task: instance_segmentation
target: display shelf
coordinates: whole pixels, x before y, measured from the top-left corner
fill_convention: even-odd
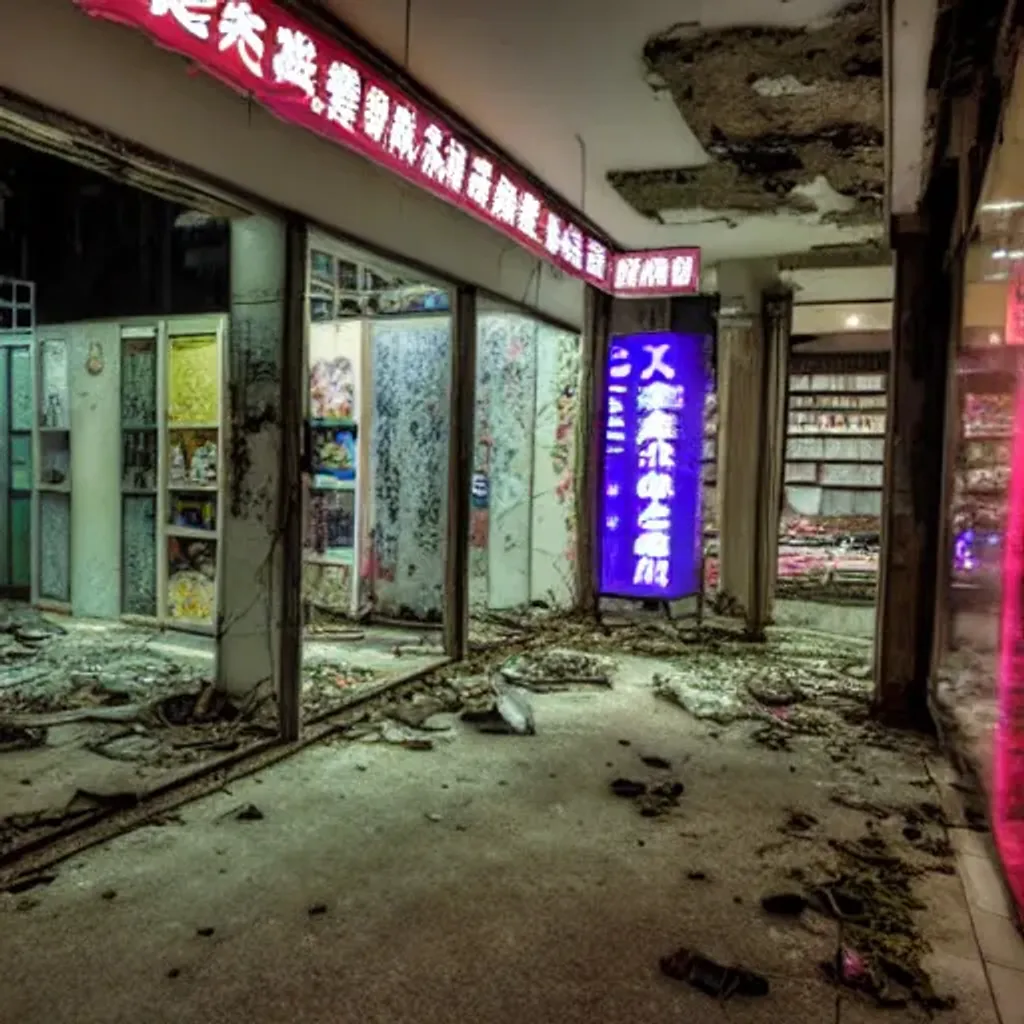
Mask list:
[[[189,630],[211,630],[216,620],[221,553],[219,530],[223,499],[222,465],[225,433],[223,419],[226,376],[224,339],[226,321],[219,317],[167,323],[163,347],[163,389],[161,457],[161,493],[162,549],[160,591],[161,612],[168,625]]]
[[[843,372],[854,363],[841,356],[805,357],[800,362],[816,368],[803,372],[791,372],[787,397],[787,427],[784,466],[785,509],[780,526],[780,546],[798,549],[829,549],[837,559],[840,539],[849,533],[848,520],[863,518],[876,531],[880,512],[888,395],[885,372]],[[800,579],[811,571],[795,569],[791,556],[782,575]],[[846,593],[848,583],[835,581],[836,596]],[[877,549],[877,542],[870,542],[868,555]],[[806,524],[814,524],[814,531],[807,533]]]
[[[361,398],[369,384],[363,379],[369,372],[368,326],[364,321],[352,320],[339,323],[311,323],[308,338],[309,381],[307,410],[311,448],[304,540],[304,590],[308,614],[324,608],[337,615],[355,615],[359,606],[359,579],[361,511],[369,497],[365,494],[367,454],[365,449],[370,408]]]
[[[342,480],[327,476],[315,475],[310,486],[312,490],[345,492],[346,491],[356,491],[356,482],[354,479],[350,480]]]
[[[1017,387],[1020,352],[1001,345],[980,350],[960,351],[955,379],[959,429],[953,463],[950,520],[953,599],[955,608],[989,607],[997,601],[1002,561],[1002,540],[1006,519],[1014,412],[1013,402]]]
[[[220,557],[218,534],[222,482],[218,472],[224,440],[223,410],[225,316],[215,315],[121,324],[121,552],[121,615],[132,621],[152,621],[191,631],[210,631],[216,620],[216,599]]]
[[[858,398],[880,396],[888,396],[888,391],[884,388],[877,389],[855,390],[851,391],[827,390],[822,391],[810,389],[800,389],[792,388],[789,392],[790,397],[807,397],[820,398],[826,395],[830,397],[850,396]]]
[[[322,417],[320,418],[311,418],[310,423],[313,428],[347,428],[351,429],[356,427],[356,421],[350,417]]]
[[[213,541],[218,539],[218,531],[213,529],[172,524],[165,528],[166,536],[200,540],[208,540]]]
[[[34,456],[36,501],[35,525],[36,565],[33,593],[34,600],[53,608],[68,609],[72,602],[71,587],[71,506],[73,499],[73,482],[71,478],[72,427],[70,383],[70,340],[64,328],[48,328],[40,331],[36,354]]]

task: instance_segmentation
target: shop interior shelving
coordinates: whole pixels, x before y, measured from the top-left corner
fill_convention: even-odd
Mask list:
[[[778,593],[789,597],[858,603],[873,600],[877,578],[887,410],[887,375],[875,359],[860,355],[838,357],[805,355],[790,376],[788,393],[784,509],[780,522]]]
[[[790,381],[787,430],[786,481],[788,485],[821,488],[824,493],[822,515],[844,515],[838,509],[833,513],[827,505],[828,492],[870,492],[881,496],[887,397],[885,374],[792,374]],[[875,509],[853,503],[847,515],[878,515]],[[850,442],[875,442],[853,448]]]
[[[303,556],[308,573],[333,573],[345,594],[337,594],[337,601],[353,616],[358,613],[361,522],[368,498],[367,487],[369,409],[362,400],[369,387],[363,376],[369,373],[369,324],[362,319],[310,324],[308,409],[311,449],[311,469]],[[307,608],[308,617],[315,620],[318,609]]]
[[[120,331],[121,359],[121,609],[124,619],[154,622],[191,632],[209,633],[216,623],[221,556],[220,523],[225,481],[222,470],[226,428],[226,316],[213,315],[121,324]]]
[[[702,450],[702,476],[704,517],[703,532],[706,540],[717,536],[716,507],[718,443],[718,411],[717,392],[710,388],[705,398]]]
[[[959,434],[953,468],[951,531],[954,546],[952,581],[954,600],[963,605],[989,605],[997,600],[1000,589],[1002,545],[1011,462],[1013,429],[1013,404],[1021,359],[1018,349],[997,346],[989,348],[963,351],[958,356],[956,390]]]
[[[220,519],[223,507],[226,386],[225,348],[226,317],[167,321],[165,328],[163,369],[164,413],[163,464],[160,468],[164,499],[160,510],[163,526],[161,572],[158,577],[162,615],[171,626],[211,631],[216,621],[221,558]]]
[[[70,379],[70,338],[62,329],[44,329],[37,336],[35,370],[36,426],[34,434],[34,453],[36,502],[34,535],[37,548],[33,586],[33,599],[39,606],[66,612],[71,607],[71,513],[72,491],[71,463],[72,427]]]

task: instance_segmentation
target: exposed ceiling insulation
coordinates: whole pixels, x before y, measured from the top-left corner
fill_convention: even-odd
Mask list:
[[[754,26],[707,29],[688,23],[674,25],[648,40],[643,52],[651,88],[668,91],[685,121],[711,159],[703,165],[638,171],[612,170],[608,180],[628,203],[649,219],[661,221],[662,211],[699,208],[736,221],[749,214],[789,211],[813,216],[823,224],[877,227],[881,234],[885,183],[881,22],[878,0],[852,0],[824,19],[803,27]]]

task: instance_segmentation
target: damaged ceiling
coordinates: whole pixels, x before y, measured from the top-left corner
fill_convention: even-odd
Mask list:
[[[885,181],[881,20],[878,0],[853,0],[828,19],[805,27],[777,26],[728,27],[708,30],[693,24],[677,25],[650,38],[643,51],[650,86],[667,92],[711,159],[704,166],[610,171],[608,180],[624,199],[643,216],[662,222],[662,210],[702,210],[737,221],[747,214],[785,211],[818,216],[825,223],[881,226]]]
[[[884,183],[881,25],[877,0],[838,7],[835,0],[647,0],[638,6],[616,0],[518,0],[517,4],[482,7],[473,0],[316,0],[432,90],[624,246],[639,248],[698,245],[708,261],[860,246],[881,237]]]

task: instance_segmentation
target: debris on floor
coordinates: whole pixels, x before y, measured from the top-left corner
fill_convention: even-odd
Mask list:
[[[682,948],[660,960],[660,968],[663,974],[675,980],[683,981],[702,992],[716,999],[726,1000],[736,995],[747,997],[761,997],[769,995],[770,987],[768,979],[753,971],[735,966],[725,966],[701,954]]]
[[[533,651],[511,657],[501,666],[500,673],[508,683],[539,692],[544,692],[578,685],[611,687],[615,664],[611,658],[563,649],[553,648],[546,650]]]
[[[536,734],[536,725],[532,706],[525,694],[495,678],[492,682],[493,701],[481,709],[470,708],[463,711],[462,719],[474,725],[480,732],[523,736]]]
[[[931,947],[919,930],[917,918],[924,905],[914,892],[914,883],[926,871],[892,849],[886,840],[873,832],[854,842],[832,839],[829,844],[838,856],[837,869],[808,886],[809,905],[841,923],[844,945],[835,962],[822,963],[823,972],[834,981],[870,994],[880,1006],[903,1006],[914,1003],[929,1011],[950,1008],[950,1000],[936,994],[931,978],[921,963]]]
[[[310,721],[335,711],[345,698],[362,686],[373,683],[382,677],[378,671],[335,659],[306,662],[303,666],[303,711],[305,720]]]
[[[789,892],[767,895],[761,899],[761,905],[765,912],[771,915],[791,917],[799,917],[807,909],[809,902],[803,894]]]
[[[617,797],[633,800],[642,816],[651,818],[664,816],[679,805],[679,801],[685,790],[683,783],[677,780],[669,780],[650,784],[637,780],[622,778],[617,778],[609,784],[610,791]]]

